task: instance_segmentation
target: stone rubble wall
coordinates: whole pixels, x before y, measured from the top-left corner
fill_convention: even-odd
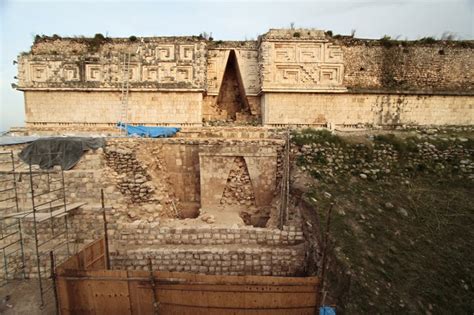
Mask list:
[[[252,188],[252,184],[245,161],[242,157],[237,157],[233,162],[232,168],[227,179],[227,183],[220,201],[221,204],[238,205],[255,206],[255,196]]]
[[[293,146],[292,151],[296,160],[303,157],[309,164],[318,166],[307,170],[324,178],[332,178],[349,174],[370,180],[379,180],[388,177],[397,177],[409,179],[419,173],[428,173],[440,176],[453,176],[467,180],[474,180],[474,151],[472,147],[472,139],[461,137],[443,136],[443,134],[433,135],[422,134],[414,138],[397,138],[390,136],[376,136],[365,143],[356,143],[334,142],[326,140],[311,145]],[[306,170],[306,162],[300,166]]]
[[[436,92],[447,92],[470,93],[474,92],[474,87],[472,83],[472,77],[474,77],[474,61],[472,57],[474,46],[472,41],[459,42],[455,41],[440,41],[430,44],[402,42],[391,44],[374,40],[342,39],[336,41],[342,48],[344,59],[344,84],[351,90],[363,89],[382,90],[392,90]]]
[[[116,174],[117,172],[117,186],[122,194],[127,195],[131,203],[138,203],[150,201],[152,194],[155,189],[152,183],[149,181],[150,177],[145,169],[140,164],[132,152],[118,149],[113,151],[109,149],[105,154],[108,166],[113,169]]]

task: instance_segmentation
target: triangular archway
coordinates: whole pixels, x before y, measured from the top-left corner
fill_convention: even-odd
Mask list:
[[[217,101],[217,105],[219,109],[227,113],[227,119],[236,121],[237,117],[237,113],[250,114],[250,108],[248,104],[243,83],[241,74],[239,68],[238,61],[234,50],[230,50],[224,74]]]
[[[253,187],[249,173],[247,165],[243,157],[239,156],[234,159],[233,163],[228,176],[226,186],[223,193],[221,198],[220,203],[224,205],[237,205],[250,206],[255,205],[255,196]]]

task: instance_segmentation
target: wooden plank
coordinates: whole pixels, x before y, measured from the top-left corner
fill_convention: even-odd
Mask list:
[[[205,308],[193,307],[176,305],[160,304],[159,314],[172,315],[192,314],[193,315],[315,315],[315,307],[308,308],[286,309],[241,309]]]
[[[58,294],[60,309],[60,313],[64,315],[87,314],[96,314],[94,306],[91,302],[93,301],[92,296],[92,292],[90,289],[90,281],[77,281],[65,280],[64,284],[66,288],[65,293],[62,287],[60,287],[61,292],[59,296]],[[62,277],[60,276],[58,281],[63,281]]]
[[[78,208],[86,204],[85,202],[77,202],[79,203],[66,204],[66,209],[62,208],[51,212],[39,212],[37,211],[35,215],[36,217],[36,221],[38,222],[42,222],[47,220],[53,217],[53,218],[57,217],[62,214],[66,214],[68,212]],[[20,214],[12,216],[10,217],[29,219],[33,219],[34,217],[33,213],[30,210],[30,214],[24,215],[25,214]],[[49,207],[45,209],[45,210],[50,208]]]
[[[283,285],[252,285],[236,284],[238,285],[230,284],[218,284],[220,285],[212,284],[193,283],[179,284],[163,284],[158,282],[157,287],[158,290],[167,290],[188,291],[225,292],[252,293],[250,292],[269,293],[302,293],[313,292],[317,286],[303,285],[298,286],[294,285],[289,286]],[[149,286],[146,282],[143,286],[147,287]]]
[[[153,303],[154,303],[153,296],[153,291],[151,287],[151,282],[147,281],[136,281],[128,281],[130,296],[130,301],[132,313],[134,315],[141,315],[154,314],[154,310]],[[136,272],[129,271],[128,274],[130,278],[136,276]],[[144,273],[143,276],[147,276]],[[149,285],[143,285],[147,283]]]
[[[320,283],[317,277],[286,277],[264,276],[238,276],[216,275],[207,275],[176,272],[154,272],[155,277],[158,279],[174,279],[172,278],[187,280],[193,283],[199,283],[201,282],[211,284],[242,284],[277,285],[282,284],[285,285],[316,285]]]
[[[318,301],[318,291],[319,281],[317,277],[299,277],[241,276],[218,276],[171,272],[154,272],[153,276],[157,284],[156,291],[160,314],[313,314]],[[154,313],[153,300],[153,293],[148,271],[133,271],[105,270],[104,239],[92,243],[58,267],[58,292],[61,314],[129,314],[138,315]]]
[[[129,296],[128,281],[114,281],[92,280],[87,280],[90,284],[89,289],[92,294],[92,303],[95,314],[122,314],[127,315],[132,314]],[[106,276],[123,278],[127,279],[127,272],[118,270],[114,271],[110,270],[95,270],[93,274],[100,276]]]
[[[260,308],[264,309],[275,308],[287,308],[310,307],[316,305],[316,297],[314,292],[271,292],[267,293],[261,292],[238,292],[239,288],[235,288],[235,291],[206,291],[170,290],[162,289],[157,292],[159,302],[165,304],[174,304],[186,306],[206,307],[213,308],[246,309],[251,309]]]

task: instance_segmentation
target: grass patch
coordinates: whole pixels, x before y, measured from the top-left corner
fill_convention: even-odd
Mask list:
[[[339,145],[345,145],[346,143],[344,139],[338,136],[333,134],[327,130],[318,130],[310,128],[307,128],[300,131],[296,131],[292,132],[292,142],[298,145],[305,145],[315,143],[331,143]]]
[[[331,234],[334,241],[334,248],[338,248],[337,262],[349,270],[353,275],[347,302],[343,307],[348,314],[379,314],[424,313],[432,308],[433,314],[467,314],[474,309],[474,253],[471,249],[474,236],[474,212],[471,194],[473,186],[468,187],[465,182],[445,181],[428,177],[419,177],[406,186],[387,181],[383,183],[357,180],[350,182],[346,180],[333,184],[324,183],[309,195],[318,201],[318,209],[327,209],[330,202],[334,202],[333,216]],[[323,192],[328,192],[333,196],[331,200],[324,198]],[[321,215],[320,222],[325,222],[324,211],[320,211]],[[386,208],[387,201],[394,207]]]
[[[421,137],[398,137],[392,134],[374,136],[373,146],[351,143],[324,130],[306,129],[292,135],[294,144],[310,146],[320,143],[333,148],[331,152],[351,152],[343,164],[332,164],[340,169],[345,165],[366,167],[383,150],[390,150],[385,145],[393,147],[391,156],[400,156],[392,165],[392,172],[373,180],[369,178],[363,179],[349,168],[330,176],[324,174],[327,150],[308,150],[297,158],[296,163],[306,168],[311,176],[318,180],[306,194],[309,200],[313,200],[318,222],[324,223],[327,209],[334,203],[331,227],[331,270],[328,274],[329,304],[335,303],[344,314],[470,314],[474,308],[474,252],[472,248],[474,237],[474,182],[460,175],[459,170],[446,164],[444,168],[437,170],[438,159],[449,151],[452,156],[447,161],[454,166],[459,165],[459,159],[472,159],[472,151],[465,151],[460,155],[451,149],[460,146],[470,149],[472,137],[458,137],[447,142],[440,137],[455,137],[450,134],[441,134],[438,138],[428,135]],[[346,275],[350,274],[350,285],[341,290],[340,285],[341,272]],[[385,159],[379,155],[377,160],[385,163]],[[324,230],[324,226],[319,226],[319,230]]]
[[[393,146],[395,150],[403,154],[410,152],[418,152],[417,142],[415,138],[412,137],[403,139],[404,138],[397,137],[393,134],[385,134],[383,135],[378,135],[374,136],[374,142],[376,143],[380,143],[389,144]]]

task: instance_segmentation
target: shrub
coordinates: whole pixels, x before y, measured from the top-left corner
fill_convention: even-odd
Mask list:
[[[396,41],[392,40],[390,36],[386,35],[385,35],[380,39],[380,43],[384,46],[388,48],[393,46],[395,42]]]
[[[326,130],[316,130],[311,128],[307,128],[297,132],[293,132],[292,138],[294,142],[298,145],[303,145],[313,143],[325,143],[323,142],[333,143],[341,145],[345,145],[345,141],[340,137],[336,135],[333,135],[330,131]]]
[[[100,33],[96,33],[94,36],[94,40],[99,41],[104,41],[105,39],[105,37]]]
[[[436,39],[435,39],[432,37],[424,37],[418,40],[418,42],[425,44],[432,44],[436,43]]]

